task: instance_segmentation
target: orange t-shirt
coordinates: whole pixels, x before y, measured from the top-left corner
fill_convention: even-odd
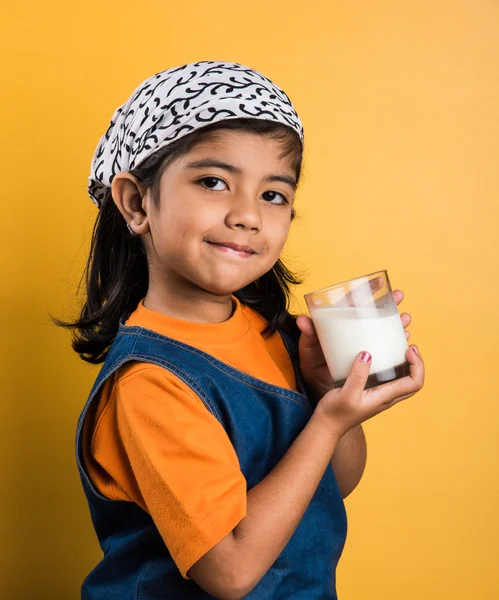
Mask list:
[[[187,572],[193,564],[234,529],[246,514],[246,482],[235,451],[225,430],[200,399],[181,379],[159,365],[129,360],[104,382],[99,398],[86,414],[83,431],[83,457],[87,472],[96,489],[107,498],[135,502],[151,515],[183,577],[189,579]],[[236,369],[269,383],[297,391],[296,380],[292,362],[280,335],[276,333],[265,340],[261,334],[267,323],[261,315],[232,296],[234,312],[227,321],[220,323],[195,323],[174,318],[144,307],[143,299],[125,323],[130,326],[137,325],[175,339],[204,351]]]

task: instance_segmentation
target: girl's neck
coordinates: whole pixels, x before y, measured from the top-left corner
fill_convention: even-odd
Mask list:
[[[218,323],[226,321],[231,317],[234,311],[235,305],[231,295],[223,296],[216,296],[199,289],[200,294],[186,295],[179,295],[171,292],[159,291],[155,290],[150,286],[146,295],[143,301],[144,306],[149,309],[166,315],[176,319],[200,323]]]

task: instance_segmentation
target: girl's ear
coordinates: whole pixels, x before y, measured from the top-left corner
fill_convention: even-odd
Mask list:
[[[147,215],[143,208],[143,199],[147,192],[140,182],[137,177],[127,171],[123,171],[116,174],[112,181],[111,190],[113,200],[126,222],[131,225],[134,223],[138,225],[146,221]]]
[[[295,219],[296,215],[296,211],[293,207],[291,210],[291,222]]]

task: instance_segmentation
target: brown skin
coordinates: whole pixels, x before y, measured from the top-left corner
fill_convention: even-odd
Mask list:
[[[266,181],[269,177],[294,178],[291,165],[280,157],[280,144],[261,136],[244,132],[220,131],[212,141],[203,142],[168,167],[161,180],[160,209],[156,211],[149,196],[134,176],[127,172],[117,173],[112,184],[113,198],[122,215],[145,243],[151,283],[144,301],[146,307],[173,317],[201,323],[223,322],[232,315],[231,295],[269,270],[276,262],[284,246],[294,214],[294,185],[280,181]],[[370,366],[357,358],[345,387],[334,390],[311,320],[303,314],[297,321],[302,333],[299,344],[301,368],[319,400],[311,419],[273,470],[247,494],[247,512],[241,522],[192,566],[188,574],[207,592],[220,599],[235,600],[247,595],[266,573],[292,536],[313,496],[326,468],[332,464],[344,497],[358,484],[365,464],[365,441],[360,423],[416,392],[424,385],[424,367],[421,357],[410,348],[406,354],[411,367],[410,376],[369,390],[363,390]],[[220,251],[204,241],[206,237],[218,241],[248,245],[262,252],[243,259]],[[187,164],[204,159],[216,159],[237,168],[237,173],[218,167],[191,169]],[[410,316],[404,313],[401,320],[405,328],[410,321]],[[198,182],[203,178],[220,178],[205,181],[204,187]],[[397,292],[393,294],[398,305],[402,298]]]
[[[201,323],[215,323],[227,320],[232,314],[231,294],[255,280],[273,267],[283,249],[294,213],[293,207],[294,189],[290,184],[282,182],[265,182],[267,177],[275,175],[295,179],[289,160],[278,158],[282,151],[280,143],[255,134],[221,130],[214,140],[197,145],[192,151],[173,162],[163,173],[160,189],[160,209],[156,212],[149,194],[144,192],[136,178],[128,172],[118,173],[112,183],[113,200],[135,232],[143,236],[149,264],[150,284],[144,303],[146,307],[178,318]],[[252,247],[262,253],[243,259],[223,253],[204,241],[206,237],[219,242],[231,242]],[[188,163],[210,158],[238,167],[241,173],[232,173],[217,167],[190,169]],[[201,178],[218,178],[222,180],[209,189],[198,183]]]

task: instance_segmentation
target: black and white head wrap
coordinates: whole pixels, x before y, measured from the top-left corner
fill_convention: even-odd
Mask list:
[[[152,76],[139,85],[126,103],[116,109],[106,133],[101,137],[92,160],[88,186],[88,193],[99,209],[115,175],[121,171],[130,171],[161,148],[195,130],[216,122],[234,118],[249,117],[282,123],[295,130],[303,143],[303,126],[286,93],[262,74],[248,67],[233,62],[215,61],[201,61],[165,70]]]

